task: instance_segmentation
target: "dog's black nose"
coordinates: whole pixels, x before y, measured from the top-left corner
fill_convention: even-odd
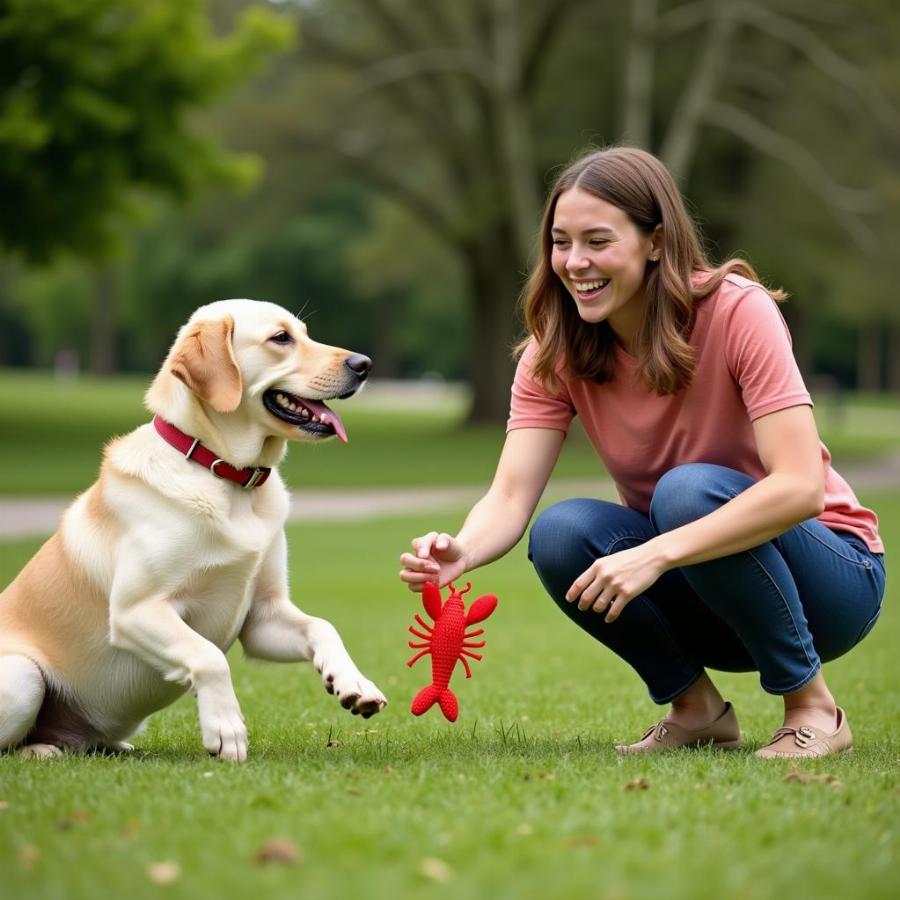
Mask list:
[[[372,360],[367,356],[360,354],[353,354],[344,361],[346,365],[361,381],[366,379],[372,367]]]

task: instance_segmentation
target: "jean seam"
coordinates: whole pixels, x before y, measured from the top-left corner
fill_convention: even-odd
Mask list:
[[[786,599],[777,582],[756,555],[751,550],[747,552],[750,557],[763,572],[777,592],[781,599],[784,606],[788,613],[797,638],[802,648],[808,664],[813,668],[816,664],[810,659],[804,643],[801,639],[795,618]]]
[[[628,541],[634,541],[640,544],[646,543],[648,539],[643,536],[629,535],[625,535],[615,538],[608,546],[608,548],[604,556],[608,556],[618,551],[614,549],[623,542]]]
[[[823,547],[828,550],[836,556],[860,568],[869,569],[873,566],[871,560],[867,559],[860,560],[847,555],[820,538],[816,533],[805,524],[805,522],[800,522],[797,527]],[[857,551],[861,556],[861,551]]]

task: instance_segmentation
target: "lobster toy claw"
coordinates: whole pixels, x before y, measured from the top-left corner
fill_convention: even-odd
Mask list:
[[[494,611],[498,603],[498,599],[495,595],[489,594],[480,597],[473,602],[469,608],[466,615],[466,624],[473,624],[487,619]]]
[[[437,586],[431,582],[427,582],[424,586],[422,594],[423,605],[425,610],[434,621],[438,620],[440,616],[442,606],[442,602],[440,592]]]
[[[472,641],[484,632],[483,628],[466,632],[467,627],[488,618],[494,611],[498,603],[496,595],[479,596],[466,611],[462,598],[472,587],[469,582],[462,591],[457,591],[451,582],[448,600],[443,604],[438,586],[429,582],[424,585],[422,601],[425,610],[434,622],[434,626],[427,624],[417,613],[414,617],[421,630],[411,625],[408,630],[421,642],[409,641],[409,647],[420,650],[406,665],[411,666],[424,655],[432,656],[432,682],[420,690],[412,702],[411,711],[414,715],[421,715],[437,702],[448,721],[454,722],[458,715],[458,700],[448,686],[456,661],[462,661],[468,679],[472,676],[467,658],[481,660],[483,655],[471,651],[484,647],[485,641]]]

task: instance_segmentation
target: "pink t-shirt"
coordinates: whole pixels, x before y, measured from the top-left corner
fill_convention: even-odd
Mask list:
[[[636,360],[617,345],[615,379],[604,384],[568,376],[560,370],[561,387],[553,393],[532,378],[531,369],[537,346],[532,341],[520,359],[512,388],[508,431],[521,428],[552,428],[566,433],[574,415],[580,416],[585,432],[614,480],[624,505],[647,514],[656,482],[669,470],[684,463],[703,462],[730,467],[759,480],[766,474],[757,451],[751,422],[760,417],[795,405],[813,405],[792,354],[790,336],[777,305],[758,284],[737,275],[727,275],[718,291],[698,303],[690,344],[695,354],[695,371],[690,386],[674,395],[659,396],[635,376]],[[847,482],[831,467],[830,452],[821,445],[825,485],[825,509],[818,519],[830,529],[850,532],[860,537],[873,552],[883,552],[875,513],[861,506]]]

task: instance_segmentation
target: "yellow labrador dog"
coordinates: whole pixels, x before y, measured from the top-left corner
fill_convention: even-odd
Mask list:
[[[18,746],[25,756],[57,756],[62,750],[131,749],[124,741],[146,718],[190,689],[196,694],[203,745],[211,754],[236,762],[247,756],[247,733],[224,654],[237,638],[249,657],[280,661],[312,660],[326,687],[345,707],[368,718],[387,703],[382,692],[359,672],[331,623],[302,613],[289,599],[285,526],[289,497],[276,468],[289,440],[318,441],[335,435],[347,440],[341,420],[323,401],[351,396],[365,381],[372,363],[367,357],[311,341],[304,324],[280,306],[248,300],[227,300],[199,308],[181,331],[145,398],[155,420],[108,444],[98,480],[67,509],[59,528],[0,597],[0,750]]]

